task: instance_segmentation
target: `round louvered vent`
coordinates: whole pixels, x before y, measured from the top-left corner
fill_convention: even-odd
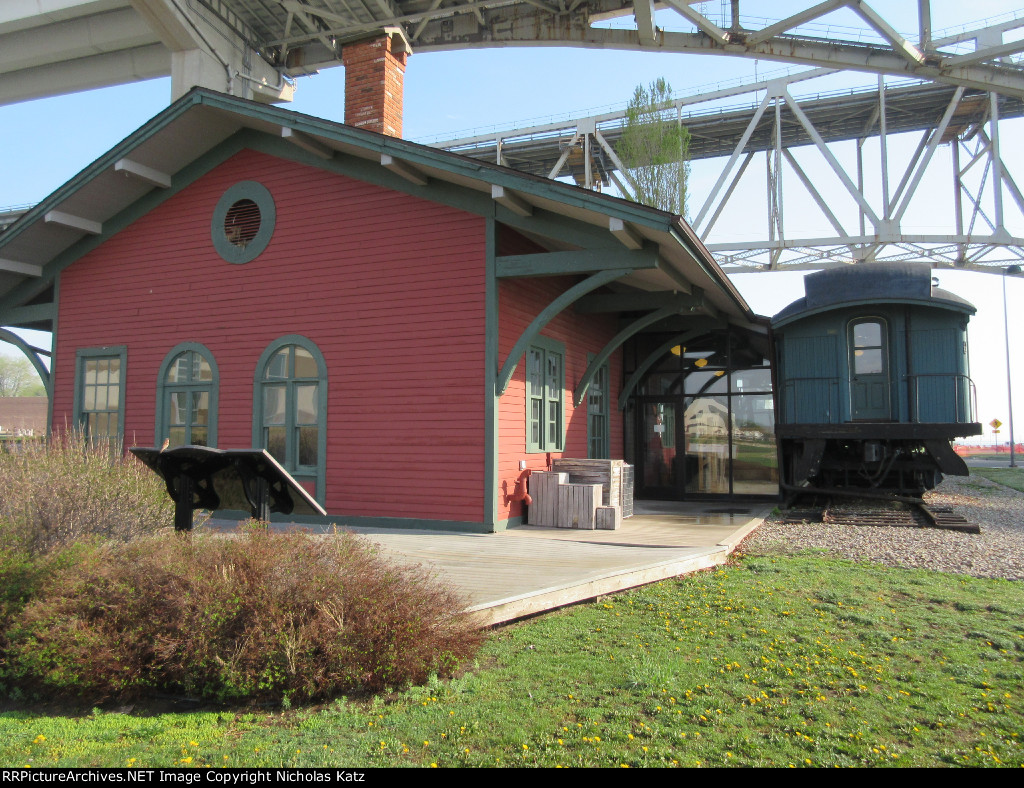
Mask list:
[[[228,241],[237,247],[244,248],[255,238],[260,228],[261,218],[259,206],[253,201],[249,199],[244,199],[236,202],[229,208],[225,217],[224,226],[225,235]]]
[[[235,184],[224,193],[218,202],[212,217],[212,240],[215,248],[222,258],[231,263],[245,263],[254,259],[267,248],[273,234],[276,218],[276,209],[270,192],[261,184],[251,181],[244,181]]]

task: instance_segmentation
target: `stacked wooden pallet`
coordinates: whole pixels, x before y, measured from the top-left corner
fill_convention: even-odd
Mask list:
[[[617,486],[612,492],[609,488],[610,477],[606,483],[598,481],[577,481],[577,477],[567,471],[556,470],[549,472],[535,472],[530,476],[529,491],[532,501],[528,511],[528,524],[565,528],[615,530],[622,526],[622,507],[616,503],[611,505],[605,502],[621,497],[621,487]],[[567,462],[559,459],[559,463]]]
[[[633,500],[633,483],[632,468],[622,460],[565,458],[552,460],[552,470],[556,472],[566,472],[569,476],[569,482],[575,484],[598,483],[602,485],[602,505],[607,506],[618,506],[621,510],[621,516],[625,518],[632,516]]]

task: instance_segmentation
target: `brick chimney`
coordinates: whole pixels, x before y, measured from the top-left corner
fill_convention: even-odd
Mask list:
[[[409,46],[399,31],[389,29],[379,37],[344,45],[342,59],[345,70],[345,122],[350,125],[400,138],[402,134],[403,83]]]

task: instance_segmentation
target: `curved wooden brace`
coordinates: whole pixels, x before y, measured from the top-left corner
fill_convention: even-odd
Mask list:
[[[42,363],[37,353],[46,352],[40,349],[29,345],[20,337],[9,330],[0,328],[0,341],[4,341],[16,346],[28,359],[39,375],[42,381],[48,397],[52,399],[51,380],[50,372]]]
[[[550,321],[562,311],[584,295],[631,272],[631,269],[613,269],[593,274],[570,288],[545,308],[531,323],[519,338],[506,360],[499,373],[496,390],[498,397],[504,394],[520,359],[525,353],[529,345]]]
[[[665,318],[691,309],[693,304],[684,296],[679,302],[667,306],[639,318],[617,334],[590,363],[574,393],[574,406],[578,407],[581,403],[592,380],[597,371],[607,360],[613,352],[632,336],[647,327]]]
[[[648,355],[626,382],[619,395],[618,406],[620,410],[624,410],[628,399],[647,371],[666,353],[676,346],[684,343],[704,333],[704,329],[695,329],[678,334]]]

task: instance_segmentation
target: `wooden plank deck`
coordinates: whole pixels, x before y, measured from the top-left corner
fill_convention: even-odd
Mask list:
[[[456,534],[451,532],[368,528],[351,529],[374,541],[393,558],[423,565],[451,583],[468,598],[469,608],[484,625],[491,625],[723,563],[736,545],[762,521],[772,504],[744,506],[748,514],[707,513],[713,505],[673,504],[650,507],[625,520],[619,531],[580,531],[562,528],[522,526],[496,534]]]

